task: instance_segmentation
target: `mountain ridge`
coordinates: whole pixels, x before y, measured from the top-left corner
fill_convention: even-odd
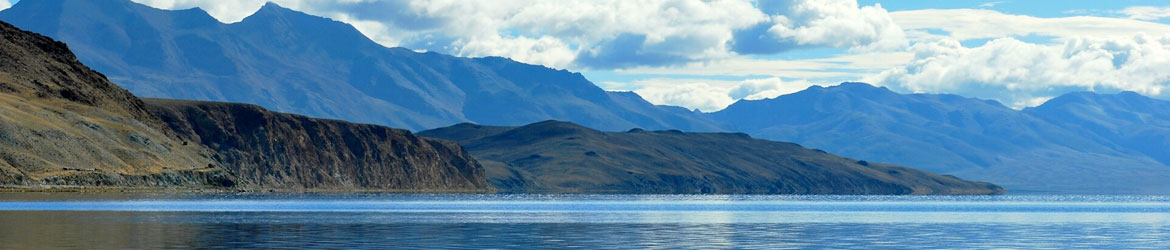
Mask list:
[[[98,3],[80,0],[23,1],[0,13],[0,19],[80,47],[79,58],[103,72],[117,83],[142,96],[259,104],[273,110],[419,130],[466,122],[500,125],[520,125],[550,119],[570,120],[603,130],[618,131],[634,127],[707,131],[720,131],[722,126],[697,114],[674,112],[637,98],[615,96],[599,88],[577,73],[520,63],[499,57],[465,58],[381,46],[363,35],[350,25],[330,19],[314,16],[269,3],[243,21],[227,24],[218,22],[198,10],[161,10],[124,0]]]
[[[1114,94],[1103,94],[1091,92],[1075,92],[1057,97],[1039,106],[1025,109],[1021,111],[1053,123],[1066,125],[1065,128],[1079,134],[1095,136],[1096,140],[1117,145],[1121,148],[1139,152],[1151,157],[1165,165],[1170,166],[1170,101],[1156,99],[1144,96],[1134,92],[1125,91]]]
[[[1145,154],[1133,147],[1123,147],[1114,139],[1085,136],[1091,134],[1070,128],[1076,121],[1060,121],[1039,116],[1033,111],[1041,109],[1014,110],[994,101],[943,94],[903,94],[862,83],[846,83],[838,86],[824,87],[815,86],[802,91],[769,99],[740,101],[724,110],[707,114],[715,120],[739,126],[733,128],[767,139],[790,141],[844,155],[917,167],[925,170],[994,182],[1016,191],[1029,192],[1086,193],[1165,193],[1170,186],[1160,183],[1170,177],[1170,168],[1158,163],[1155,158],[1166,153]],[[1052,103],[1066,99],[1058,97]]]

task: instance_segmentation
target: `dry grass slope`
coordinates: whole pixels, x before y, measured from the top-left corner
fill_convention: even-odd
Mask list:
[[[171,137],[158,120],[147,112],[143,103],[128,92],[112,84],[101,75],[80,64],[62,43],[0,23],[0,93],[0,184],[30,186],[202,186],[230,184],[226,172],[211,166],[210,151],[194,145],[183,145]]]

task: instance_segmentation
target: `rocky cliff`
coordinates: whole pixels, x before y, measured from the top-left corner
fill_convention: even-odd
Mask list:
[[[290,189],[355,189],[482,191],[490,188],[477,161],[453,142],[417,137],[408,131],[380,126],[314,118],[268,111],[256,105],[156,99],[145,99],[151,111],[163,120],[172,130],[177,132],[180,140],[196,143],[216,152],[213,157],[220,162],[244,185]]]
[[[457,140],[484,163],[491,183],[504,192],[527,193],[706,193],[729,194],[997,194],[1005,191],[1000,187],[989,183],[968,181],[900,166],[855,160],[803,147],[797,144],[754,139],[743,133],[688,133],[675,130],[659,131],[631,130],[627,132],[602,132],[566,122],[548,121],[518,127],[501,127],[464,124],[420,132],[420,135]]]
[[[79,62],[63,43],[0,22],[0,186],[30,188],[69,186],[132,187],[158,187],[303,190],[491,191],[478,163],[454,143],[420,138],[402,130],[270,112],[251,105],[154,100],[147,104]]]

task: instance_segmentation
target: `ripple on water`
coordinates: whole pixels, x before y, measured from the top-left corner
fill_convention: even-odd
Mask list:
[[[643,248],[876,249],[1170,249],[1170,199],[1158,196],[966,196],[942,197],[860,196],[634,196],[400,195],[213,195],[209,196],[83,197],[0,197],[0,249],[77,248],[355,248],[524,248],[534,246],[550,248]]]

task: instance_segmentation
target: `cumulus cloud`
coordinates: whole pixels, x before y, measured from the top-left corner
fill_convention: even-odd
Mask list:
[[[494,1],[453,2],[443,1],[414,1],[409,5],[425,16],[438,17],[444,24],[433,29],[419,30],[419,34],[432,34],[458,37],[447,52],[462,55],[493,55],[517,58],[512,54],[498,54],[476,48],[465,48],[462,44],[473,44],[496,37],[511,39],[540,36],[563,41],[563,46],[555,51],[571,50],[576,53],[563,55],[561,61],[573,63],[548,66],[604,69],[640,65],[671,65],[686,62],[731,56],[726,46],[733,30],[763,21],[766,17],[747,1],[731,0],[707,1],[685,0],[637,1],[579,1],[515,1],[504,4]]]
[[[370,1],[364,0],[315,1],[311,0],[271,0],[285,7],[348,22],[380,44],[441,52],[462,56],[503,56],[526,62],[560,68],[587,69],[609,69],[645,66],[659,67],[732,58],[740,54],[770,54],[800,47],[830,47],[862,50],[893,48],[906,45],[903,34],[880,5],[860,6],[853,0],[762,1],[740,0],[601,0],[542,1],[538,0],[495,1],[407,0]],[[219,1],[215,0],[134,0],[155,7],[169,9],[200,7],[224,22],[236,22],[251,14],[268,0]]]
[[[887,70],[866,80],[912,92],[939,93],[951,93],[982,98],[995,99],[1017,108],[1035,105],[1047,98],[1076,90],[1103,91],[1129,90],[1152,96],[1165,95],[1170,83],[1170,44],[1170,35],[1156,36],[1139,34],[1130,37],[1118,38],[1082,38],[1070,39],[1061,44],[1036,44],[1024,42],[1011,38],[1000,38],[974,48],[963,47],[958,41],[951,39],[913,45],[909,50],[916,55],[908,65]]]
[[[504,56],[524,62],[562,68],[573,66],[580,68],[612,68],[617,66],[650,64],[663,65],[731,56],[727,45],[733,30],[764,21],[767,17],[746,0],[727,0],[705,1],[696,0],[602,1],[581,0],[563,1],[520,0],[516,1],[458,1],[436,0],[394,1],[368,1],[358,0],[336,1],[274,0],[283,6],[348,22],[383,45],[430,50],[464,56]],[[224,1],[200,0],[135,0],[156,7],[171,9],[201,7],[222,21],[231,22],[240,20],[261,6],[264,0]]]
[[[1170,6],[1163,7],[1147,6],[1135,6],[1126,8],[1120,11],[1121,13],[1127,15],[1130,19],[1145,20],[1150,20],[1150,21],[1163,19],[1170,18]]]
[[[766,2],[761,2],[761,7],[765,9],[783,9],[772,17],[774,24],[768,31],[777,37],[794,40],[797,44],[808,45],[825,45],[842,48],[870,48],[889,49],[898,48],[906,44],[902,29],[892,20],[887,11],[879,5],[859,7],[856,1],[850,0],[810,0],[793,3],[787,0],[775,7],[765,6]]]
[[[805,81],[783,81],[778,78],[771,78],[749,79],[741,81],[724,81],[718,80],[658,78],[623,83],[613,82],[603,82],[599,84],[609,90],[632,91],[638,94],[648,101],[655,104],[679,106],[706,112],[712,112],[720,110],[740,99],[756,100],[775,97],[781,95],[796,92],[814,85]]]
[[[905,35],[900,27],[894,23],[887,11],[878,4],[871,6],[860,6],[853,0],[763,1],[758,2],[758,7],[769,15],[768,21],[735,32],[733,44],[733,48],[736,52],[746,54],[770,54],[805,47],[825,47],[846,48],[858,50],[890,49],[903,48],[906,44]]]
[[[11,6],[11,5],[10,1],[6,0],[0,0],[0,10],[4,10],[10,8]]]

